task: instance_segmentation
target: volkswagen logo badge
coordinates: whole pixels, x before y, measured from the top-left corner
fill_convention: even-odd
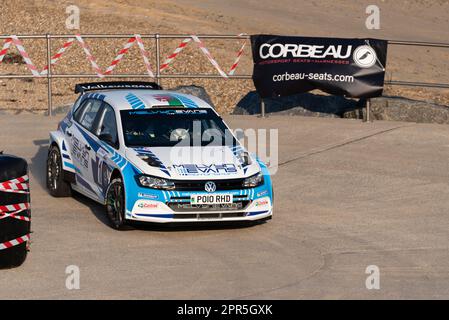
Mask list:
[[[214,182],[210,181],[205,184],[205,191],[211,193],[216,191],[216,184]]]

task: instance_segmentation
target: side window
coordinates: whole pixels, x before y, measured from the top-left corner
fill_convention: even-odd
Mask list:
[[[92,99],[91,99],[84,109],[81,116],[79,123],[86,129],[90,131],[92,131],[94,126],[97,115],[102,103],[100,100]]]
[[[101,119],[96,133],[100,138],[102,140],[114,147],[118,148],[119,143],[118,142],[118,135],[116,119],[115,113],[113,108],[109,104],[104,103],[103,115]]]
[[[81,106],[76,109],[74,115],[74,120],[78,122],[80,122],[80,120],[84,112],[88,106],[89,105],[92,103],[92,100],[88,99],[84,101]]]
[[[75,114],[78,110],[83,101],[83,95],[80,95],[75,102],[73,106],[70,110],[69,112],[73,114]]]

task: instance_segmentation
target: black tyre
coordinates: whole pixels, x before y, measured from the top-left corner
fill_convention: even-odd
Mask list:
[[[117,230],[125,230],[128,226],[125,217],[125,192],[123,182],[121,178],[114,178],[110,183],[107,191],[106,200],[106,208],[108,216],[111,222],[113,228]]]
[[[63,180],[63,171],[61,154],[58,147],[54,145],[52,145],[49,150],[47,161],[47,187],[51,195],[55,197],[67,197],[71,195],[71,188],[69,183]]]

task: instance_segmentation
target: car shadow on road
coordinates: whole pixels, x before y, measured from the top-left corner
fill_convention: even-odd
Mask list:
[[[39,146],[37,153],[31,158],[31,162],[29,166],[29,169],[34,178],[37,183],[39,183],[40,187],[48,192],[46,185],[46,165],[49,143],[49,139],[42,139],[40,140],[33,140],[33,144]]]
[[[263,222],[211,222],[181,223],[171,223],[163,224],[143,222],[135,222],[133,221],[122,230],[122,232],[127,232],[140,230],[141,231],[164,232],[178,232],[201,231],[236,229],[250,228],[265,223]],[[112,225],[108,217],[104,206],[85,196],[77,192],[73,191],[72,194],[73,199],[88,207],[97,220],[112,229]]]
[[[236,229],[250,228],[265,223],[264,221],[260,222],[211,222],[181,223],[171,223],[163,224],[143,222],[135,222],[133,221],[122,230],[122,232],[127,232],[140,230],[141,231],[164,232],[178,232],[201,231]],[[77,201],[89,208],[98,221],[111,228],[113,227],[108,217],[104,206],[85,196],[77,192],[73,191],[71,196]]]
[[[107,226],[112,228],[112,226],[106,214],[105,207],[97,202],[77,192],[72,190],[72,198],[83,205],[89,208],[92,213],[96,218],[97,220]]]
[[[37,153],[31,158],[31,162],[29,167],[30,171],[34,178],[34,181],[38,183],[43,190],[51,197],[46,185],[46,165],[49,143],[49,139],[43,139],[39,140],[34,140],[33,143],[39,147]],[[104,207],[96,202],[72,190],[72,198],[76,201],[89,208],[96,218],[101,222],[111,228],[111,226],[107,217],[104,210]],[[60,201],[65,201],[62,197]]]
[[[164,224],[133,222],[131,228],[135,230],[140,230],[158,232],[179,232],[202,231],[218,230],[237,229],[245,229],[250,228],[266,223],[266,221],[259,222],[196,222],[187,224],[185,223],[176,223]]]

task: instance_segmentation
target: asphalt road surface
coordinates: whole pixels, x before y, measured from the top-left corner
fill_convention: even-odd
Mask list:
[[[120,232],[110,229],[102,207],[82,196],[63,199],[51,198],[45,188],[45,164],[49,131],[55,129],[59,119],[34,115],[0,116],[0,150],[28,158],[31,168],[33,230],[31,251],[24,265],[18,269],[0,271],[0,299],[38,298],[147,299],[234,299],[371,298],[449,298],[449,126],[386,122],[364,123],[352,120],[292,117],[271,117],[264,119],[248,116],[226,117],[233,128],[279,128],[279,169],[273,178],[276,195],[274,219],[266,223],[252,226],[184,228],[170,229],[151,226]],[[67,290],[66,285],[66,268],[69,264],[80,267],[80,290]],[[380,290],[367,290],[365,269],[370,265],[377,265],[380,271]]]

